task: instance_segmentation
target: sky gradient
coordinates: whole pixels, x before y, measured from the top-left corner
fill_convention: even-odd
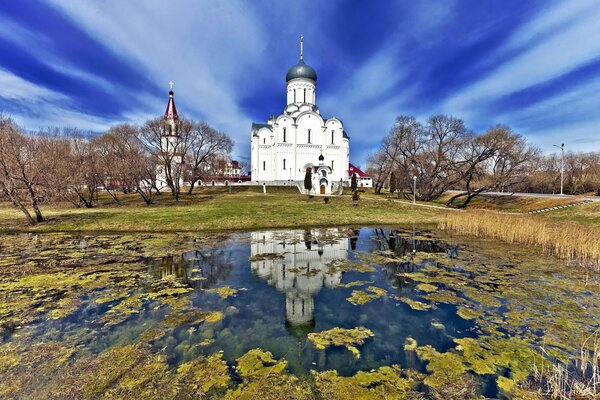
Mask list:
[[[367,155],[375,150],[399,114],[413,115],[422,120],[442,112],[464,119],[468,127],[479,133],[498,123],[507,124],[549,153],[553,144],[565,143],[567,150],[600,150],[600,1],[594,0],[468,0],[371,2],[363,1],[208,1],[6,1],[0,2],[0,111],[30,130],[52,126],[67,126],[100,132],[120,122],[141,123],[164,112],[168,97],[168,81],[173,80],[179,114],[206,122],[230,134],[236,142],[234,157],[248,161],[251,122],[265,123],[269,116],[282,113],[285,103],[285,73],[299,59],[298,35],[305,34],[305,61],[318,71],[317,102],[323,116],[341,118],[351,139],[351,162],[365,167]]]

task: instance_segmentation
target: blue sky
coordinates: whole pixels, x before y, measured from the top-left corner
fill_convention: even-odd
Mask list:
[[[269,1],[206,0],[198,1],[69,1],[0,1],[0,111],[11,116],[27,129],[54,126],[70,126],[99,132],[119,122],[143,123],[146,119],[162,115],[166,106],[169,80],[173,80],[178,111],[185,116],[204,120],[231,135],[236,143],[234,154],[239,160],[248,158],[251,122],[265,122],[269,115],[281,113],[285,104],[285,73],[298,59],[298,35],[305,34],[305,60],[318,72],[317,101],[323,115],[341,118],[351,139],[351,161],[364,166],[367,155],[376,148],[398,114],[409,114],[424,120],[431,114],[446,113],[465,119],[468,127],[480,132],[500,122],[508,125],[546,151],[552,151],[552,144],[565,142],[567,150],[600,150],[600,0],[545,0],[343,1],[339,0]]]

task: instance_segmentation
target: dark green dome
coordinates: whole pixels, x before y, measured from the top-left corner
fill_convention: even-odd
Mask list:
[[[291,67],[288,71],[286,75],[286,83],[293,79],[297,79],[300,78],[313,80],[316,84],[317,79],[317,75],[315,70],[307,64],[301,59],[298,64]]]

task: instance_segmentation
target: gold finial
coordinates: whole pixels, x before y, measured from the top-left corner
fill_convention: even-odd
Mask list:
[[[301,34],[300,39],[300,60],[303,61],[303,44],[304,38],[303,34]]]

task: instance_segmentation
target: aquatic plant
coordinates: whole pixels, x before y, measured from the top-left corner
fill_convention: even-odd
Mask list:
[[[250,400],[254,399],[275,400],[283,398],[293,400],[308,400],[313,398],[310,387],[306,382],[300,381],[297,377],[286,372],[287,366],[287,360],[277,360],[273,359],[272,353],[257,348],[249,351],[237,359],[236,371],[243,380],[241,384],[234,390],[229,391],[224,398],[227,399],[245,399]]]
[[[353,290],[351,296],[346,299],[350,302],[355,305],[361,305],[366,303],[372,300],[385,296],[388,292],[384,289],[373,286],[369,286],[365,291],[359,290]]]
[[[425,303],[405,297],[399,296],[395,296],[396,300],[398,300],[403,302],[407,304],[411,309],[419,311],[426,311],[432,308],[433,307],[429,304]]]
[[[278,253],[262,253],[251,256],[249,259],[250,262],[268,260],[283,259],[285,255]]]
[[[544,395],[556,399],[560,399],[587,398],[591,399],[600,398],[600,328],[595,333],[583,339],[578,353],[563,362],[551,356],[542,348],[545,357],[535,365],[534,380],[536,386]]]
[[[372,281],[354,281],[344,284],[340,283],[336,285],[337,287],[348,288],[359,286],[363,286],[368,284],[372,284],[374,282]]]
[[[208,289],[205,291],[216,293],[221,299],[225,299],[231,296],[235,296],[238,291],[237,289],[229,287],[230,286],[223,286],[225,287],[220,287],[216,288]]]
[[[308,334],[308,338],[315,346],[319,350],[323,350],[330,346],[342,346],[353,353],[356,358],[360,358],[360,352],[355,346],[362,345],[367,338],[374,336],[372,331],[364,327],[360,327],[349,329],[336,327],[329,330]]]
[[[421,376],[417,373],[410,370],[404,370],[395,364],[391,366],[384,366],[370,372],[360,371],[352,377],[340,377],[336,371],[329,371],[321,372],[311,371],[319,397],[320,398],[331,400],[345,400],[349,399],[356,400],[389,399],[414,399],[423,398],[417,393],[417,389]]]

